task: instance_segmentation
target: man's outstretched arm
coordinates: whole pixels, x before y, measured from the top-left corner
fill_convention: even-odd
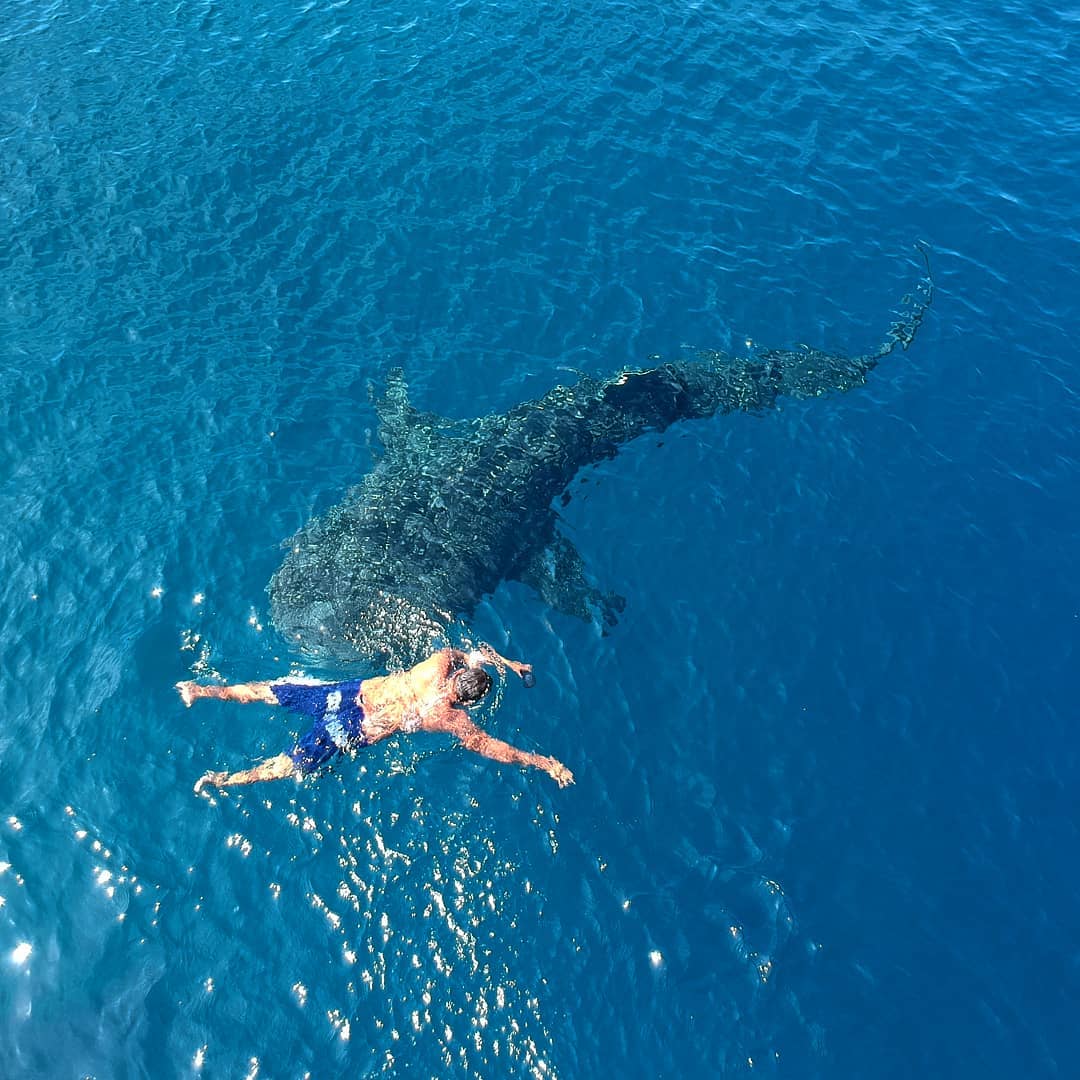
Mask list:
[[[469,653],[453,648],[442,651],[450,657],[471,667],[479,667],[486,664],[493,666],[502,674],[508,669],[520,677],[528,689],[535,685],[535,678],[530,664],[509,659],[503,656],[487,643],[480,643],[476,649]]]
[[[450,709],[440,716],[429,718],[424,725],[424,730],[435,732],[448,732],[456,736],[467,749],[497,761],[541,769],[546,772],[563,788],[575,781],[569,769],[555,758],[524,751],[489,735],[471,721],[462,710]]]
[[[283,779],[296,774],[296,767],[293,759],[286,754],[279,754],[262,762],[253,768],[232,773],[209,771],[199,778],[194,787],[195,793],[199,794],[208,783],[220,788],[248,784],[261,781]]]

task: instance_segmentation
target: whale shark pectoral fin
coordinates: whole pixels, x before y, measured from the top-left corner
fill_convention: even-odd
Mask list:
[[[589,621],[598,620],[605,629],[614,626],[626,605],[626,599],[615,593],[600,591],[587,581],[584,561],[574,545],[558,532],[554,532],[550,543],[536,552],[518,576],[521,581],[533,588],[545,602],[560,612]]]

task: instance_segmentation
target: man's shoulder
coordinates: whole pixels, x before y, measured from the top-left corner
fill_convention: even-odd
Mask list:
[[[421,725],[422,729],[429,731],[446,732],[454,732],[464,723],[468,723],[468,717],[462,710],[455,708],[445,701],[441,700],[432,704],[424,714]]]

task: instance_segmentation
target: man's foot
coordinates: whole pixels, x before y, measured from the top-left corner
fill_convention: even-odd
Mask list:
[[[192,681],[181,681],[175,684],[176,688],[179,692],[182,700],[186,707],[190,708],[193,701],[197,696],[201,696],[197,692],[199,688],[198,684]]]

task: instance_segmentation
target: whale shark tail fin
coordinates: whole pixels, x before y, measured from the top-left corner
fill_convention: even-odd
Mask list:
[[[876,361],[892,353],[898,345],[905,350],[911,345],[932,303],[934,294],[934,284],[929,254],[929,246],[922,240],[915,245],[923,260],[926,272],[924,277],[917,285],[915,291],[903,297],[896,319],[887,331],[885,340],[874,353],[864,359]]]
[[[852,356],[830,353],[805,345],[792,349],[759,350],[752,359],[732,366],[733,370],[744,374],[755,372],[755,362],[763,368],[755,382],[755,387],[769,386],[773,392],[773,400],[751,397],[754,407],[773,406],[776,396],[800,400],[853,389],[864,384],[869,373],[898,347],[905,350],[912,344],[933,300],[934,288],[927,245],[921,242],[916,245],[924,261],[927,273],[918,283],[914,291],[903,297],[895,318],[878,348],[868,353]]]

